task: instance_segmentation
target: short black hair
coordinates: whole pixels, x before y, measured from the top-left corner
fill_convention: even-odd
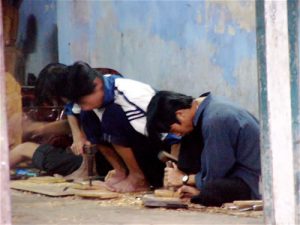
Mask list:
[[[191,107],[193,100],[191,96],[169,91],[158,91],[153,97],[150,102],[147,109],[147,123],[146,125],[149,137],[155,140],[161,139],[161,133],[168,133],[172,124],[178,122],[176,115],[176,111],[182,109],[186,109]]]
[[[81,97],[91,94],[94,90],[95,86],[94,81],[96,77],[101,78],[99,79],[103,80],[102,74],[98,71],[90,67],[87,63],[80,61],[73,63],[73,65],[69,66],[68,67],[68,74],[67,85],[65,93],[65,97],[69,100],[74,102],[78,102]]]
[[[65,64],[57,63],[50,63],[43,68],[39,74],[36,83],[35,90],[35,94],[39,103],[40,102],[50,101],[55,97],[65,97],[63,93],[64,90],[67,84],[67,77],[68,69],[66,65]]]
[[[36,90],[35,92],[40,102],[43,101],[50,100],[55,97],[63,97],[71,101],[76,102],[82,97],[86,95],[90,94],[94,91],[95,85],[93,82],[96,77],[103,79],[101,73],[90,67],[86,62],[79,61],[69,66],[59,63],[51,63],[44,67],[39,74],[37,81]]]

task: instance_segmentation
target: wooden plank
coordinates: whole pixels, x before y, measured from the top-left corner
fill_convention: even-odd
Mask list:
[[[0,50],[0,108],[0,152],[1,150],[0,157],[0,196],[1,200],[0,209],[0,224],[4,224],[8,225],[11,224],[11,203],[10,199],[9,180],[9,174],[8,151],[8,137],[7,130],[6,107],[5,84],[4,53],[3,28],[2,23],[3,25],[2,6],[2,0],[0,3]]]
[[[85,184],[62,182],[59,180],[55,180],[55,177],[36,177],[34,180],[34,178],[26,180],[11,181],[10,186],[12,189],[31,192],[53,197],[61,197],[70,196],[74,195],[86,198],[109,199],[116,198],[120,197],[120,194],[113,192],[107,190],[104,186],[99,184],[97,185],[89,186]]]
[[[53,197],[60,197],[74,195],[74,193],[71,189],[67,188],[73,184],[69,183],[37,183],[31,182],[24,180],[26,181],[11,181],[10,186],[13,189],[24,191],[28,191],[30,192],[37,193]]]

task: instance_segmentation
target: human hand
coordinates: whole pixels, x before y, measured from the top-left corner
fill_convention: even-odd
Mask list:
[[[184,185],[177,190],[179,193],[180,198],[184,200],[188,200],[195,196],[200,194],[200,190],[195,187],[186,185]]]
[[[73,142],[71,146],[71,148],[72,152],[76,155],[80,155],[83,154],[83,146],[86,145],[91,145],[91,143],[87,140],[85,139],[87,138],[80,136],[82,137],[73,138]]]
[[[177,187],[182,185],[182,178],[185,174],[181,171],[178,168],[176,164],[177,163],[172,162],[172,164],[170,164],[165,168],[164,179],[165,183],[167,187]]]

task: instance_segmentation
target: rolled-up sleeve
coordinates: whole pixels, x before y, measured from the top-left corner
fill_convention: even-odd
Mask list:
[[[76,104],[72,102],[67,103],[64,107],[64,113],[67,115],[76,115],[80,114],[81,110],[79,106],[79,105]]]

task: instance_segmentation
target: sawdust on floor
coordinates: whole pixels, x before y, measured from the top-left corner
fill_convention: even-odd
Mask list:
[[[144,208],[142,200],[143,195],[147,194],[151,194],[154,192],[140,192],[138,193],[127,193],[121,194],[119,198],[100,200],[96,198],[94,199],[89,198],[87,199],[95,201],[97,205],[102,206],[121,207],[125,207]],[[196,204],[188,203],[188,209],[177,209],[177,211],[186,211],[186,210],[190,211],[208,213],[217,213],[236,216],[258,218],[263,216],[263,211],[249,211],[241,212],[237,210],[230,210],[219,207],[207,207],[200,205]],[[82,199],[84,202],[85,198],[77,196],[65,196],[67,197],[62,197],[66,200],[78,200]],[[169,210],[173,210],[175,209],[159,208],[160,210],[165,211]],[[27,193],[34,195],[41,195],[28,192]],[[55,197],[58,198],[63,198],[61,197]],[[54,197],[50,197],[48,198],[52,198]]]

